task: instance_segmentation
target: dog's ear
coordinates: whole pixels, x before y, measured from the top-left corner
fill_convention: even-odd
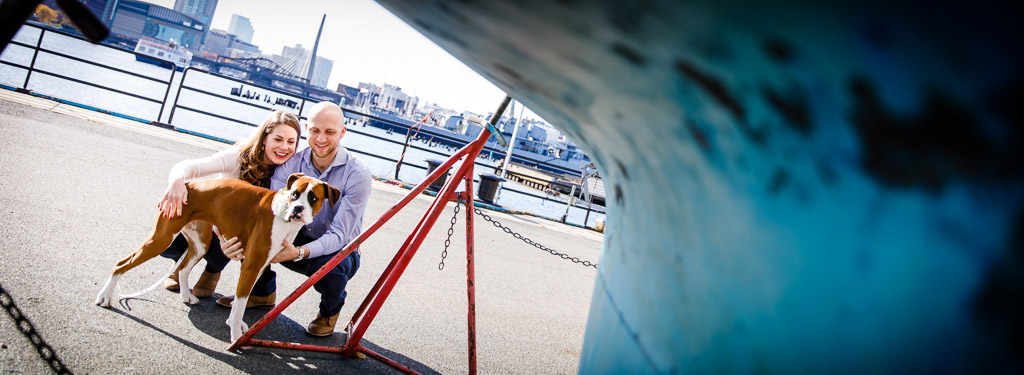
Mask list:
[[[340,198],[341,195],[340,190],[326,183],[322,184],[326,190],[327,196],[331,207],[333,207]]]
[[[289,177],[286,184],[286,189],[291,190],[292,185],[294,181],[301,177],[305,176],[304,173],[294,173],[289,176]]]

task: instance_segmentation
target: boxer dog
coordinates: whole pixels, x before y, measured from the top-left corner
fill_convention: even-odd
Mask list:
[[[182,302],[195,305],[198,301],[187,286],[190,271],[206,253],[213,238],[211,225],[217,226],[226,238],[237,237],[244,247],[244,257],[236,290],[236,298],[226,323],[230,328],[232,342],[238,339],[248,328],[242,320],[247,301],[255,282],[274,256],[283,249],[282,241],[292,242],[303,225],[309,224],[327,201],[333,206],[341,196],[339,190],[317,179],[298,173],[289,176],[286,187],[276,192],[235,179],[193,181],[186,184],[189,204],[183,206],[181,216],[169,218],[158,215],[153,231],[139,248],[116,264],[95,302],[98,306],[109,307],[119,279],[124,273],[158,255],[168,247],[179,232],[188,240],[189,249],[176,266],[181,286],[180,293]]]

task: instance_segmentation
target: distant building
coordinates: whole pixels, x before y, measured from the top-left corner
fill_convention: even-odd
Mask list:
[[[236,37],[222,30],[210,29],[207,34],[201,51],[212,53],[221,56],[228,56],[228,48],[231,42]]]
[[[416,109],[413,115],[413,119],[421,120],[429,114],[429,118],[426,119],[425,124],[434,127],[445,128],[448,124],[450,117],[460,114],[455,111],[441,107],[436,103],[428,103]]]
[[[356,103],[357,99],[359,96],[359,87],[353,87],[338,83],[336,91],[339,93],[341,93],[345,100],[344,103]]]
[[[235,35],[222,30],[212,29],[206,34],[206,38],[201,51],[212,53],[221,56],[235,58],[243,57],[247,58],[252,57],[260,57],[262,53],[258,46],[253,45],[242,40]]]
[[[85,0],[81,1],[91,12],[99,18],[102,23],[108,27],[110,27],[115,8],[118,2],[117,0]]]
[[[246,42],[231,34],[232,37],[227,50],[227,56],[235,58],[242,57],[260,57],[262,53],[258,46]]]
[[[116,6],[111,24],[111,33],[117,37],[132,40],[136,40],[146,37],[158,40],[167,41],[173,40],[195,54],[199,54],[206,31],[206,26],[203,22],[176,11],[142,1],[119,0]]]
[[[546,143],[547,141],[547,131],[542,126],[536,125],[532,126],[529,132],[529,138],[533,140]]]
[[[293,47],[284,46],[281,55],[271,55],[270,59],[282,67],[286,71],[291,74],[301,77],[306,77],[308,74],[310,59],[312,52],[302,47],[301,44],[297,44]],[[328,79],[333,68],[333,60],[319,56],[317,56],[312,79],[310,83],[313,87],[326,88]]]
[[[326,88],[330,74],[333,69],[333,60],[323,57],[317,56],[315,65],[313,71],[312,81],[310,82],[313,86],[321,88]],[[308,63],[303,73],[307,73],[309,68]]]
[[[370,84],[360,83],[360,89],[366,88],[370,106],[382,111],[395,114],[401,116],[407,116],[413,114],[419,102],[419,98],[410,96],[402,91],[400,87],[385,83],[382,87]]]
[[[482,131],[483,127],[470,124],[469,122],[463,119],[459,128],[456,132],[467,135],[470,137],[475,139]]]
[[[246,43],[252,43],[252,38],[254,33],[254,29],[249,19],[246,17],[235,14],[233,14],[228,28],[228,33],[233,34]]]
[[[465,130],[464,117],[460,115],[453,115],[448,117],[447,118],[442,127],[447,130],[461,134],[464,134]]]
[[[174,10],[177,11],[201,21],[203,24],[208,26],[212,22],[213,16],[217,6],[218,0],[175,0]]]
[[[309,51],[300,45],[302,44],[297,44],[293,47],[283,46],[282,51],[280,56],[287,58],[292,60],[301,61],[308,58]],[[289,64],[292,65],[302,65],[300,64]]]

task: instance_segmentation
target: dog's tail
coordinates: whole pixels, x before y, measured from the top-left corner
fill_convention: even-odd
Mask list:
[[[125,299],[130,298],[135,298],[145,294],[155,289],[161,285],[163,281],[172,275],[177,269],[183,260],[187,257],[188,251],[185,251],[182,255],[172,267],[169,271],[168,271],[152,285],[142,290],[128,295],[120,294],[120,297]]]

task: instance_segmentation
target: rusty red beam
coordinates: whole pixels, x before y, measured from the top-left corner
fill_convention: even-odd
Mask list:
[[[254,346],[304,351],[310,351],[332,353],[341,355],[343,351],[341,347],[330,347],[277,341],[252,339],[246,346]],[[358,352],[363,353],[404,373],[409,374],[414,374],[418,375],[419,373],[363,346],[359,345],[354,350]]]
[[[371,357],[396,369],[406,374],[419,375],[419,373],[403,365],[369,349],[368,349],[363,346],[359,345],[354,349],[359,352],[363,353]]]
[[[402,262],[402,259],[411,259],[411,252],[416,252],[410,245],[414,237],[411,234],[396,253],[384,272],[380,276],[371,290],[361,303],[359,307],[349,320],[348,326],[356,325],[372,302],[377,300],[382,287],[388,283],[396,283],[401,274],[394,272],[395,267]],[[424,224],[422,217],[412,232],[414,234],[421,230]],[[354,351],[354,345],[358,345],[358,341],[350,341],[345,344],[350,348],[349,352]],[[442,199],[443,195],[439,194],[434,199]]]
[[[250,339],[246,346],[256,346],[286,349],[292,350],[311,351],[342,354],[342,349],[339,347],[330,347],[295,343],[266,340]]]
[[[248,346],[255,346],[284,349],[293,350],[322,352],[342,355],[342,348],[338,347],[330,347],[268,340],[262,340],[254,339],[249,342]],[[408,374],[414,374],[418,375],[419,373],[390,359],[363,346],[359,345],[355,350],[365,354],[402,372]]]
[[[408,201],[420,193],[444,173],[456,162],[469,151],[470,144],[468,144],[460,149],[447,160],[438,167],[419,184],[401,201],[392,208],[396,212],[402,209]],[[390,274],[394,266],[404,253],[403,250],[407,248],[411,236],[406,241],[395,255],[387,267],[368,294],[368,296],[376,296],[385,280],[384,275]],[[365,298],[349,321],[349,325],[355,324],[355,320],[363,313],[371,300],[371,298]]]
[[[405,373],[412,374],[416,372],[394,361],[359,344],[368,327],[406,268],[448,202],[458,197],[466,201],[467,229],[467,284],[469,339],[469,373],[476,374],[475,301],[473,247],[473,180],[474,162],[491,134],[489,128],[485,128],[474,141],[461,148],[413,189],[399,202],[387,211],[372,225],[351,241],[328,262],[269,312],[227,349],[235,350],[242,346],[258,346],[296,350],[336,353],[348,358],[356,352],[363,353]],[[448,180],[435,198],[427,212],[407,239],[345,327],[348,334],[344,346],[340,348],[252,339],[254,335],[260,331],[301,295],[352,252],[364,241],[460,159],[464,160],[452,179]],[[497,123],[511,99],[508,95],[490,120],[491,127]],[[466,183],[466,190],[462,193],[454,192],[459,182]]]
[[[414,188],[401,200],[386,212],[372,225],[365,230],[355,239],[351,241],[328,262],[264,316],[236,341],[229,346],[227,350],[233,351],[247,344],[255,334],[262,330],[267,324],[278,316],[300,296],[304,293],[353,251],[367,238],[388,221],[443,173],[449,168],[463,155],[472,149],[472,143],[459,150]]]
[[[477,367],[477,360],[475,326],[475,309],[474,242],[473,213],[474,206],[473,201],[473,183],[472,174],[466,180],[466,187],[464,192],[466,204],[466,229],[467,251],[467,267],[468,333],[468,366],[470,375],[475,375]]]
[[[424,239],[430,229],[434,224],[447,202],[456,196],[455,189],[460,179],[467,184],[466,194],[468,223],[470,230],[472,226],[472,189],[474,161],[490,136],[490,128],[485,128],[478,136],[476,140],[459,151],[466,150],[465,158],[456,173],[444,185],[427,212],[403,246],[399,254],[393,260],[394,264],[390,271],[391,275],[384,273],[378,281],[380,286],[376,293],[368,294],[362,305],[372,300],[362,311],[365,315],[353,316],[348,327],[349,332],[343,353],[348,354],[356,350],[365,349],[358,344],[374,318]],[[470,304],[469,316],[470,334],[469,345],[470,373],[476,374],[475,317],[475,302],[474,298],[475,288],[467,294]],[[497,123],[510,101],[507,95],[492,117],[490,122],[491,128]],[[373,355],[379,360],[399,369],[405,368],[381,355]],[[471,265],[467,265],[467,286],[472,287],[474,283]],[[472,232],[467,232],[467,251],[473,248]],[[446,170],[454,161],[455,155],[437,169]]]
[[[472,179],[473,161],[479,153],[490,134],[485,128],[471,145],[468,154],[464,156],[468,162],[463,162],[456,173],[449,179],[436,197],[426,215],[422,218],[415,231],[410,236],[413,240],[402,250],[403,254],[396,264],[391,275],[381,275],[387,278],[376,296],[367,296],[373,298],[363,316],[353,320],[357,321],[353,331],[348,337],[346,348],[350,351],[357,344],[376,315],[410,261],[444,208],[448,200],[452,198],[456,185],[466,178]]]
[[[351,317],[346,326],[351,326],[355,324],[357,318],[362,315],[372,299],[368,297],[377,295],[386,278],[382,277],[391,273],[398,261],[403,256],[404,251],[407,247],[411,238],[407,238],[403,244],[395,254],[391,261],[382,274],[368,293],[366,298],[362,301],[360,305]]]

